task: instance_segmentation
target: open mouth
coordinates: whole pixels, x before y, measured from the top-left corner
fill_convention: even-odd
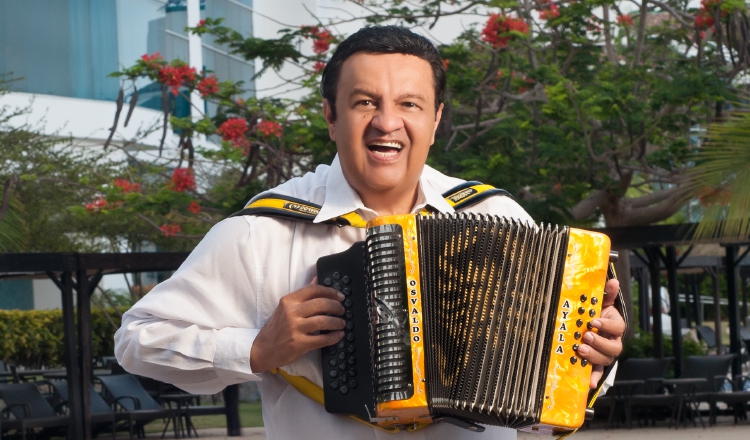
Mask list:
[[[386,142],[379,141],[375,141],[368,144],[366,147],[378,157],[385,158],[390,158],[394,157],[403,149],[403,145],[399,142],[394,141]]]

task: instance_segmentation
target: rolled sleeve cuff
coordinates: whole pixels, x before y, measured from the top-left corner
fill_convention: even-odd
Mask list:
[[[258,329],[226,328],[220,330],[214,355],[213,364],[218,377],[226,386],[249,381],[257,381],[262,380],[260,376],[252,372],[250,365],[250,356],[252,345],[259,331]]]

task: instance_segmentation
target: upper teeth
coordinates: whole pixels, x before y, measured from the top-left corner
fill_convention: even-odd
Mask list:
[[[397,142],[377,142],[379,143],[369,144],[372,146],[379,146],[399,149],[403,148],[401,144]]]

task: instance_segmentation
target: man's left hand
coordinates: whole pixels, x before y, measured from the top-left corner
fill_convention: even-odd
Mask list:
[[[606,294],[602,306],[602,310],[600,318],[592,320],[592,324],[599,332],[589,331],[583,337],[584,344],[580,345],[577,351],[580,357],[587,359],[593,366],[590,382],[590,387],[595,389],[601,377],[605,366],[610,365],[623,350],[622,337],[626,329],[626,324],[619,312],[613,305],[619,291],[619,280],[611,279],[606,283],[605,290]]]

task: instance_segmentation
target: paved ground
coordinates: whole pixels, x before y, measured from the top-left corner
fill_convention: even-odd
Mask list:
[[[694,427],[690,425],[686,428],[680,425],[679,429],[660,427],[651,428],[615,429],[610,430],[598,429],[591,429],[578,432],[570,438],[578,440],[605,440],[609,439],[620,440],[637,438],[639,440],[676,440],[699,439],[724,440],[750,440],[750,422],[746,422],[734,426],[732,418],[720,418],[717,426],[708,428]],[[227,437],[225,428],[199,430],[200,440],[233,440],[239,437]],[[242,439],[255,440],[265,440],[264,428],[243,428],[243,434]],[[553,438],[533,434],[519,433],[518,440],[544,440]],[[148,435],[148,438],[159,438],[158,434]],[[466,439],[475,435],[467,433]]]

